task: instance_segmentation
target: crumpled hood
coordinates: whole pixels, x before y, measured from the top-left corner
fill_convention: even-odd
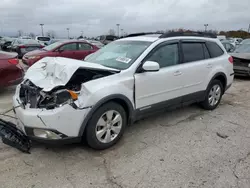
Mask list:
[[[91,63],[83,61],[66,58],[58,57],[45,57],[37,62],[28,69],[26,73],[24,78],[29,80],[34,84],[39,87],[43,89],[43,91],[49,91],[56,87],[57,86],[62,86],[66,85],[73,75],[77,69],[82,68],[97,70],[105,70],[113,72],[121,72],[118,70],[114,69],[103,66],[99,64]]]

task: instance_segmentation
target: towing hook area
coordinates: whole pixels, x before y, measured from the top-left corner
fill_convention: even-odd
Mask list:
[[[25,153],[29,153],[30,155],[31,141],[25,134],[25,133],[18,129],[16,125],[10,122],[4,120],[0,118],[0,137],[2,137],[2,142],[5,144],[15,148]]]

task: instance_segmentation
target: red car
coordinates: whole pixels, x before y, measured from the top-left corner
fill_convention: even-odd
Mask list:
[[[17,58],[18,54],[16,53],[12,53],[0,51],[0,88],[6,87],[8,86],[15,85],[21,82],[23,78],[24,73],[23,69],[19,66],[19,61]]]
[[[32,65],[39,60],[44,57],[65,57],[69,58],[82,60],[88,55],[98,50],[99,48],[94,45],[91,44],[84,41],[75,40],[71,40],[69,41],[59,41],[43,48],[41,49],[29,52],[27,54],[26,53],[22,59],[24,64],[30,66]]]

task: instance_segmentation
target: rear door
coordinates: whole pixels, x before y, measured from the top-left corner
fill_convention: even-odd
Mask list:
[[[181,43],[182,54],[182,58],[183,60],[181,69],[182,77],[182,82],[183,86],[181,92],[184,97],[183,98],[183,102],[186,102],[196,100],[200,100],[200,98],[204,96],[204,87],[207,77],[208,74],[209,76],[209,71],[211,71],[213,65],[211,64],[210,55],[205,43],[205,41],[201,41],[193,40],[195,41],[187,40],[182,40]]]
[[[58,52],[54,52],[56,53],[56,56],[69,58],[76,59],[77,59],[77,43],[75,42],[71,43],[68,43],[63,45],[59,48]]]
[[[77,59],[82,60],[88,55],[96,51],[92,45],[84,42],[80,42],[76,44],[78,45],[77,46],[76,57]]]

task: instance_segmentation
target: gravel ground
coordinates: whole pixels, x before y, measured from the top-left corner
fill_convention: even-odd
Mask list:
[[[233,85],[224,97],[219,108],[213,111],[204,111],[195,105],[160,114],[140,121],[129,127],[121,141],[113,148],[103,151],[94,151],[85,146],[76,144],[59,147],[47,147],[41,144],[34,144],[30,154],[25,154],[0,143],[0,187],[7,188],[39,188],[45,187],[72,188],[86,188],[90,187],[97,188],[168,188],[250,188],[250,128],[249,121],[250,94],[249,79],[236,79]],[[8,109],[11,105],[11,98],[14,91],[13,87],[0,92],[0,110]]]

